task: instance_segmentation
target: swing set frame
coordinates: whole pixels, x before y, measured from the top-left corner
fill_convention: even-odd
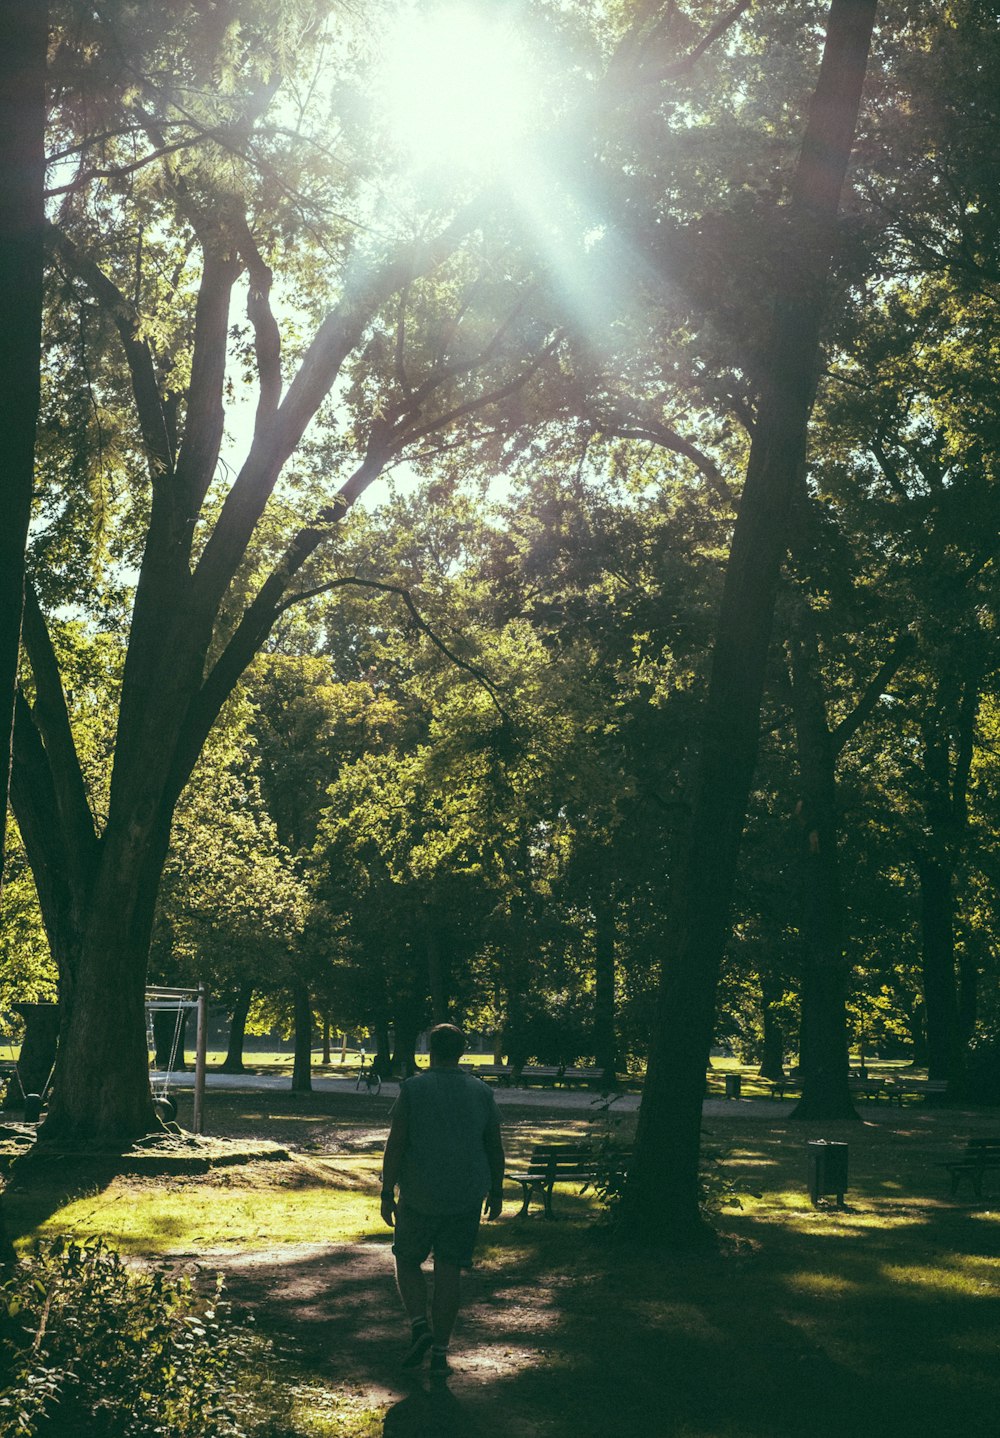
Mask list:
[[[166,1098],[180,1034],[182,1012],[195,1010],[197,1017],[195,1078],[192,1129],[195,1134],[203,1133],[205,1083],[207,1050],[207,1024],[208,996],[205,984],[200,982],[197,988],[180,988],[164,986],[147,987],[145,991],[146,1008],[148,1013],[159,1011],[177,1011],[177,1021],[170,1061],[171,1066],[166,1072],[162,1097]]]

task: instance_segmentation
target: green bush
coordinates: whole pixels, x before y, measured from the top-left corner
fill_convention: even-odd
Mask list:
[[[171,1275],[164,1266],[150,1271],[129,1271],[118,1254],[99,1241],[80,1244],[57,1240],[40,1243],[0,1287],[0,1334],[6,1385],[0,1392],[0,1433],[21,1438],[52,1438],[73,1433],[90,1438],[245,1438],[273,1429],[273,1409],[262,1428],[259,1408],[248,1401],[245,1381],[254,1340],[236,1330],[221,1299],[221,1277],[209,1297],[199,1296],[188,1277]]]

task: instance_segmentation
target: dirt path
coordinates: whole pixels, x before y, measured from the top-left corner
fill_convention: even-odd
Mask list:
[[[236,1308],[252,1313],[259,1328],[271,1336],[278,1347],[355,1405],[385,1410],[383,1433],[391,1438],[542,1438],[544,1431],[528,1413],[512,1409],[513,1393],[504,1394],[505,1382],[543,1361],[550,1308],[548,1290],[536,1282],[521,1285],[506,1275],[470,1273],[466,1278],[463,1307],[452,1345],[452,1375],[444,1391],[430,1391],[426,1375],[402,1374],[398,1362],[409,1338],[392,1275],[388,1240],[342,1245],[304,1244],[253,1252],[222,1250],[170,1255],[173,1262],[193,1261],[226,1275],[228,1295]]]

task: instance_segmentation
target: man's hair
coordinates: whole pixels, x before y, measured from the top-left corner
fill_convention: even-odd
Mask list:
[[[429,1050],[432,1058],[444,1063],[456,1063],[465,1050],[466,1045],[464,1033],[455,1025],[446,1023],[437,1025],[431,1029],[429,1036]]]

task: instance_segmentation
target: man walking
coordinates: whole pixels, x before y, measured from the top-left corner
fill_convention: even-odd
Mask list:
[[[395,1231],[393,1247],[399,1293],[412,1326],[411,1344],[403,1360],[403,1368],[418,1368],[429,1350],[431,1378],[445,1378],[449,1372],[448,1345],[460,1304],[460,1270],[470,1267],[484,1201],[489,1220],[501,1215],[504,1156],[497,1108],[491,1091],[479,1080],[458,1070],[459,1059],[465,1048],[464,1034],[452,1024],[440,1024],[430,1032],[430,1068],[404,1081],[395,1105],[383,1161],[381,1215]],[[425,1275],[421,1265],[433,1251],[433,1295],[429,1318]]]

